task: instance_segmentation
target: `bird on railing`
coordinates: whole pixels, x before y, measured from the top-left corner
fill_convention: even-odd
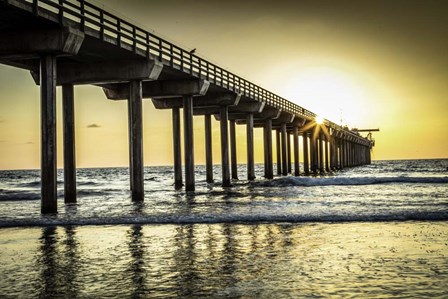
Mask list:
[[[196,48],[193,49],[188,53],[193,54],[196,52]]]

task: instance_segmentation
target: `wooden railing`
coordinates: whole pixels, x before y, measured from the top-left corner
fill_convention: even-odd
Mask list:
[[[75,24],[79,29],[87,34],[124,48],[151,59],[157,58],[166,65],[201,79],[205,79],[216,85],[235,92],[239,92],[243,95],[294,115],[311,119],[315,118],[316,114],[269,91],[253,83],[179,47],[174,44],[99,7],[83,0],[2,0],[12,4],[17,3],[26,5],[22,8],[28,9],[36,15],[43,15],[54,19],[62,25],[66,23]],[[335,130],[342,130],[353,137],[364,139],[353,133],[330,121],[325,120],[325,124]]]

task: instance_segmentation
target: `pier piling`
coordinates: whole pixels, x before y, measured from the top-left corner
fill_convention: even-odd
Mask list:
[[[75,147],[75,134],[74,111],[74,86],[71,84],[62,85],[63,109],[63,136],[64,148],[63,146],[64,154],[64,203],[76,203],[76,170]]]
[[[40,72],[41,86],[40,90],[41,100],[41,179],[42,183],[41,190],[41,213],[57,213],[57,189],[56,134],[56,56],[48,54],[41,57],[40,64]]]

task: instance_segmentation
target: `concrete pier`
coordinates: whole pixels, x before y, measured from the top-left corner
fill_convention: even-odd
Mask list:
[[[76,203],[76,168],[75,145],[75,133],[74,110],[74,86],[71,84],[62,85],[63,109],[63,126],[64,158],[64,203]]]
[[[299,127],[295,126],[293,128],[293,138],[294,156],[294,174],[295,176],[299,176],[300,175],[299,160],[299,141],[298,128]]]
[[[222,187],[230,187],[231,183],[230,179],[229,160],[229,152],[228,129],[228,106],[220,106],[220,119],[221,141],[221,150],[222,172]]]
[[[181,147],[181,140],[180,111],[179,107],[174,107],[176,108],[172,108],[172,116],[173,138],[173,151],[174,173],[174,185],[176,190],[181,189],[183,185],[182,178],[182,170]]]
[[[132,201],[143,201],[144,197],[144,175],[143,152],[143,136],[142,113],[142,80],[134,80],[129,83],[130,92],[130,96],[129,100],[131,109],[130,113],[131,117],[130,121],[131,127],[131,133],[132,165],[131,170],[132,192]]]
[[[206,168],[206,182],[208,183],[212,183],[214,182],[213,175],[213,168],[212,147],[212,138],[211,119],[211,115],[209,114],[205,114],[204,117],[205,136],[205,140]]]
[[[309,154],[309,148],[308,143],[309,145],[308,139],[309,141],[308,134],[305,130],[302,135],[303,139],[303,155],[304,163],[303,161],[304,169],[304,173],[305,175],[309,175],[310,173]]]
[[[272,119],[267,119],[266,121],[265,119],[264,130],[264,145],[265,167],[265,178],[268,179],[272,179],[273,177],[273,161],[272,140]]]
[[[281,139],[280,130],[277,129],[276,132],[276,155],[277,173],[278,175],[282,175],[282,154]]]
[[[189,95],[184,95],[183,98],[184,134],[184,145],[185,167],[185,191],[195,191],[194,153],[194,147],[193,124],[193,96]]]
[[[324,152],[325,160],[325,170],[326,172],[330,172],[330,157],[329,146],[328,137],[325,135],[323,135]]]
[[[282,175],[286,176],[288,174],[287,147],[287,138],[286,123],[282,123],[281,126],[281,150],[282,170]]]
[[[292,166],[291,143],[290,133],[287,131],[286,137],[287,147],[287,165],[288,173],[292,173]]]
[[[230,146],[231,166],[231,178],[235,180],[238,180],[237,158],[236,130],[235,121],[236,120],[229,120],[230,130]]]
[[[248,115],[247,113],[246,124],[247,146],[247,179],[250,180],[254,180],[255,178],[255,172],[254,151],[254,137],[253,133],[254,123],[254,115],[250,112]]]
[[[371,163],[371,151],[374,144],[370,130],[351,130],[326,120],[321,124],[317,124],[315,114],[259,86],[157,36],[96,6],[88,1],[52,1],[51,7],[44,1],[15,0],[11,1],[0,1],[0,63],[29,71],[36,84],[40,85],[41,121],[41,213],[57,213],[56,146],[56,85],[62,86],[63,104],[64,173],[64,189],[65,203],[76,202],[76,160],[74,110],[74,85],[89,84],[102,88],[108,100],[126,100],[128,104],[130,187],[133,201],[142,201],[144,197],[143,127],[142,100],[150,97],[156,109],[170,109],[172,113],[174,176],[174,189],[181,189],[183,182],[182,171],[180,109],[183,109],[185,182],[185,191],[195,191],[195,179],[193,115],[204,116],[205,141],[206,182],[213,183],[212,136],[212,114],[221,124],[222,187],[231,187],[231,177],[237,180],[237,147],[236,124],[246,124],[247,152],[247,180],[255,179],[255,164],[254,153],[258,145],[254,139],[254,128],[263,128],[264,166],[265,179],[273,179],[272,129],[276,131],[277,175],[287,175],[292,172],[292,161],[294,155],[294,175],[300,175],[299,162],[299,132],[303,137],[303,174],[314,174]],[[362,137],[358,132],[369,132],[368,137]],[[229,149],[231,156],[231,170],[229,163]],[[289,135],[293,133],[293,146]],[[229,120],[230,124],[230,150],[229,145]]]
[[[43,55],[40,61],[40,72],[41,88],[40,92],[41,100],[41,179],[42,183],[41,190],[41,213],[57,213],[57,182],[56,159],[56,65],[57,61],[55,55]]]

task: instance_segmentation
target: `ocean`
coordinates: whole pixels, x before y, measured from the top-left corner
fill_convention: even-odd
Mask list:
[[[77,169],[78,203],[67,205],[63,204],[63,172],[58,173],[58,214],[41,216],[40,211],[40,172],[36,170],[0,171],[0,298],[330,298],[448,298],[448,159],[422,160],[375,161],[370,165],[348,169],[319,177],[277,177],[272,180],[263,179],[263,165],[256,165],[257,180],[250,182],[246,181],[245,165],[239,165],[240,180],[234,182],[231,188],[220,188],[220,166],[215,167],[215,184],[205,183],[205,166],[196,166],[196,192],[174,191],[172,167],[145,167],[145,202],[133,203],[130,197],[128,168]]]

